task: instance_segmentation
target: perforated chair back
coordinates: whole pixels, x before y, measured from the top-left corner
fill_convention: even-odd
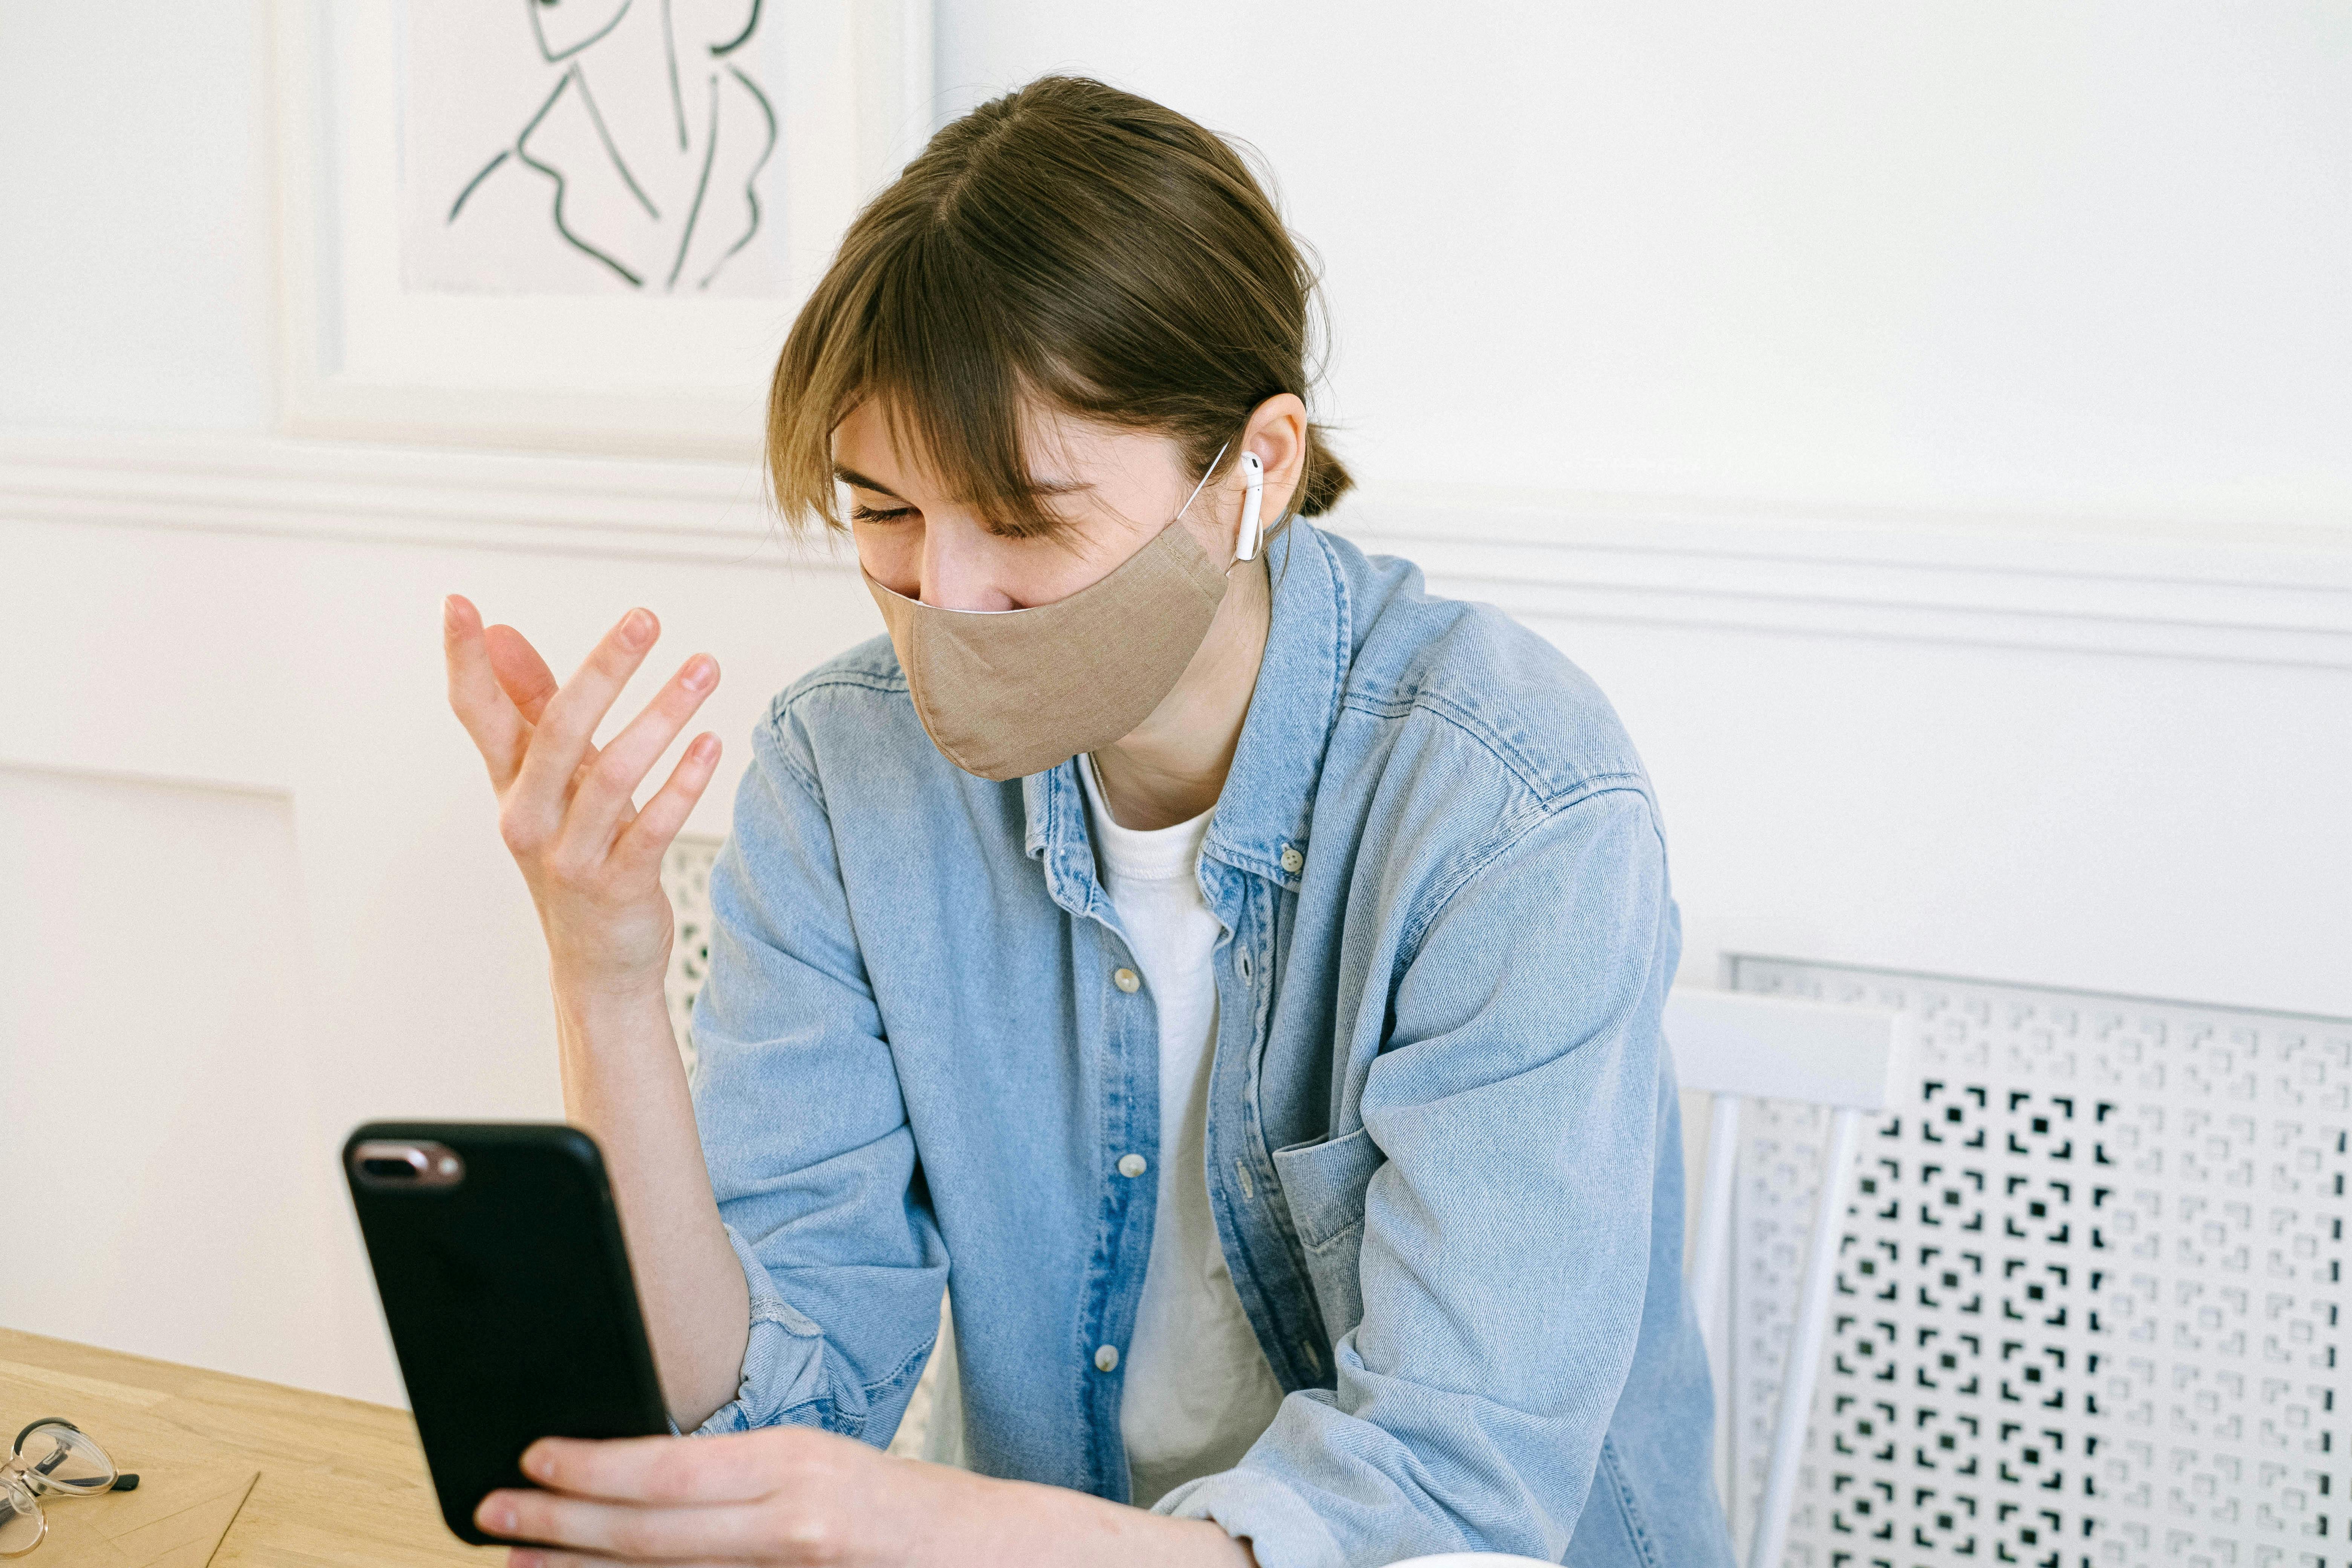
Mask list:
[[[1728,1436],[1732,1337],[1727,1317],[1740,1106],[1749,1098],[1796,1100],[1832,1108],[1832,1131],[1800,1289],[1798,1311],[1775,1418],[1775,1436],[1748,1561],[1750,1568],[1778,1568],[1784,1550],[1799,1463],[1830,1318],[1836,1259],[1863,1118],[1884,1112],[1896,1094],[1896,1034],[1892,1013],[1733,992],[1677,987],[1665,1005],[1664,1029],[1682,1089],[1710,1094],[1713,1107],[1688,1286],[1716,1378],[1718,1445]]]

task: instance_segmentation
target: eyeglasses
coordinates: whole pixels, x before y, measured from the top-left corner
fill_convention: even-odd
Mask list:
[[[9,1457],[0,1459],[0,1557],[14,1557],[31,1552],[45,1538],[47,1524],[39,1500],[45,1496],[56,1498],[92,1495],[137,1488],[138,1475],[121,1473],[100,1447],[71,1423],[59,1418],[45,1418],[28,1425],[16,1436]]]

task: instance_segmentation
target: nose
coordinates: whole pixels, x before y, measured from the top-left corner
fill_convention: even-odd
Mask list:
[[[921,602],[940,608],[971,611],[999,611],[1023,607],[1002,585],[997,572],[1002,563],[984,531],[974,522],[962,518],[926,519],[919,561],[919,596]]]

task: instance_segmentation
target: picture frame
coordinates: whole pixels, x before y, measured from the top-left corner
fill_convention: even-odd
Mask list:
[[[668,268],[628,267],[582,244],[570,261],[515,257],[519,283],[467,289],[417,280],[417,197],[402,181],[419,163],[413,123],[443,107],[409,71],[434,53],[409,34],[419,17],[445,16],[512,52],[517,92],[557,102],[593,26],[566,37],[551,30],[557,3],[597,24],[644,6],[635,37],[672,34],[670,0],[504,0],[515,12],[450,11],[443,0],[279,0],[275,20],[280,292],[280,428],[308,437],[734,459],[760,451],[768,378],[791,321],[859,205],[919,149],[932,128],[930,0],[738,0],[763,53],[681,50],[689,69],[708,68],[715,139],[720,66],[754,139],[766,112],[772,168],[738,155],[761,184],[734,192],[734,227],[749,233],[746,213],[765,218],[759,290],[708,287],[728,237],[707,225],[689,273],[683,247]],[[495,171],[515,201],[528,201],[532,174],[560,173],[520,155]],[[560,231],[568,188],[561,177],[540,182]],[[508,134],[503,121],[464,104],[448,111]],[[597,132],[614,116],[575,90]],[[511,41],[538,27],[541,49],[522,56]],[[681,92],[677,136],[688,132]]]

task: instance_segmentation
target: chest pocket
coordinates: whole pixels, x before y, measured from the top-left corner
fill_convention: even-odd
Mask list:
[[[1272,1157],[1295,1229],[1305,1250],[1307,1268],[1328,1333],[1334,1342],[1360,1323],[1362,1314],[1360,1267],[1368,1182],[1386,1158],[1361,1126],[1345,1136],[1273,1151]]]

